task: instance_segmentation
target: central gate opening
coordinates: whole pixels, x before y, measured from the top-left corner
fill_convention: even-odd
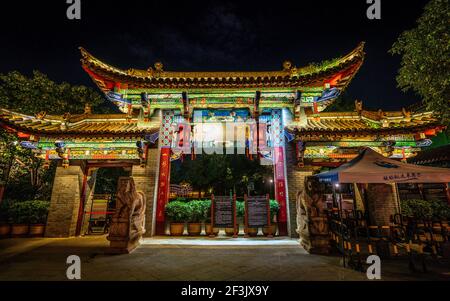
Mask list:
[[[163,113],[163,132],[165,139],[161,141],[160,177],[158,195],[161,202],[167,190],[167,200],[161,210],[157,210],[157,233],[175,236],[206,236],[259,236],[266,235],[272,238],[277,232],[277,222],[281,220],[281,235],[286,235],[284,180],[283,135],[281,117],[281,111],[265,110],[256,115],[247,109],[198,109],[193,112],[191,120],[177,114]]]
[[[279,209],[279,205],[275,198],[273,174],[273,165],[261,165],[258,159],[251,158],[247,155],[237,154],[230,155],[222,154],[204,154],[195,156],[195,159],[189,156],[171,163],[169,200],[165,210],[168,221],[165,231],[166,235],[181,236],[215,236],[219,237],[234,236],[263,236],[269,233],[267,226],[251,227],[247,225],[246,220],[253,209],[248,207],[245,201],[257,196],[267,197],[270,205],[270,215],[272,227],[272,235],[276,234],[276,220]],[[213,222],[214,216],[227,215],[227,212],[217,212],[228,208],[218,208],[218,198],[230,200],[228,210],[232,210],[233,218],[237,228],[226,226],[211,226],[219,224],[217,220]]]

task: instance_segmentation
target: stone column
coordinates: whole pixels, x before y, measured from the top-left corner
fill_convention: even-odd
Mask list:
[[[286,165],[287,175],[288,195],[288,199],[290,227],[290,237],[295,238],[299,237],[297,230],[298,227],[297,222],[297,207],[296,203],[297,199],[297,195],[299,191],[303,191],[305,177],[309,176],[313,174],[313,170],[309,167],[306,166],[302,168],[298,168],[296,160],[295,147],[294,141],[290,143],[286,143]]]
[[[367,186],[366,193],[370,223],[373,225],[381,226],[385,226],[389,225],[391,221],[390,217],[398,212],[398,202],[395,188],[395,184],[368,184]]]
[[[52,191],[51,201],[47,221],[45,236],[48,237],[65,237],[74,236],[76,232],[81,193],[83,184],[84,172],[84,164],[72,165],[66,168],[63,168],[60,161],[56,171]]]
[[[158,166],[157,164],[158,160],[158,155],[159,153],[157,148],[150,148],[148,149],[146,165],[142,167],[138,165],[134,165],[132,169],[131,175],[134,180],[135,185],[138,192],[140,191],[144,193],[146,202],[145,223],[145,227],[146,231],[144,237],[152,236],[153,231],[152,227],[153,223],[153,215],[155,200],[155,191],[157,183],[156,182]]]

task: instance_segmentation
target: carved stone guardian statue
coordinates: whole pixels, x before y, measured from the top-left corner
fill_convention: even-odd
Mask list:
[[[141,192],[137,192],[136,190],[134,181],[132,177],[119,177],[116,201],[116,210],[112,218],[108,239],[110,242],[109,252],[114,254],[129,253],[137,247],[142,236],[145,232],[144,223],[145,225],[145,195]]]
[[[304,189],[297,192],[297,231],[300,236],[300,241],[303,248],[310,253],[321,254],[328,254],[330,249],[329,240],[328,223],[325,211],[326,204],[324,192],[324,184],[320,183],[316,177],[310,176],[305,178]]]

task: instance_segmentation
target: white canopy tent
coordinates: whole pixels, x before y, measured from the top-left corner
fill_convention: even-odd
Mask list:
[[[415,165],[406,163],[399,162],[395,160],[387,158],[371,149],[367,147],[362,153],[352,160],[333,170],[317,174],[320,181],[334,183],[425,183],[450,183],[450,169]]]

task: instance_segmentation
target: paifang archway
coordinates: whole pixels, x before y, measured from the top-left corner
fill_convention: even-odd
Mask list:
[[[248,148],[255,146],[257,160],[268,159],[274,164],[275,194],[280,206],[279,235],[297,236],[295,196],[303,184],[303,179],[323,167],[335,167],[355,157],[360,146],[370,146],[386,156],[405,159],[413,155],[430,142],[428,138],[443,130],[431,112],[413,112],[406,110],[390,112],[364,110],[362,101],[355,101],[355,110],[350,112],[322,112],[347,86],[360,68],[364,59],[363,42],[348,54],[326,63],[298,68],[286,61],[278,71],[194,72],[180,72],[166,71],[160,62],[144,70],[136,69],[124,70],[108,65],[81,48],[82,67],[110,101],[117,105],[122,114],[93,114],[87,105],[83,114],[52,116],[37,111],[35,116],[27,116],[2,108],[0,112],[0,125],[20,137],[22,146],[34,149],[36,155],[47,161],[58,160],[46,233],[50,237],[81,235],[86,223],[85,213],[91,199],[95,178],[92,171],[100,167],[116,166],[129,169],[138,189],[145,194],[147,202],[146,223],[147,235],[164,234],[164,209],[169,197],[171,159],[193,147],[202,139],[195,139],[196,116],[205,112],[213,117],[237,119],[245,111],[245,118],[253,120],[256,126],[249,126],[245,142]],[[180,124],[187,130],[188,136],[180,136]]]

